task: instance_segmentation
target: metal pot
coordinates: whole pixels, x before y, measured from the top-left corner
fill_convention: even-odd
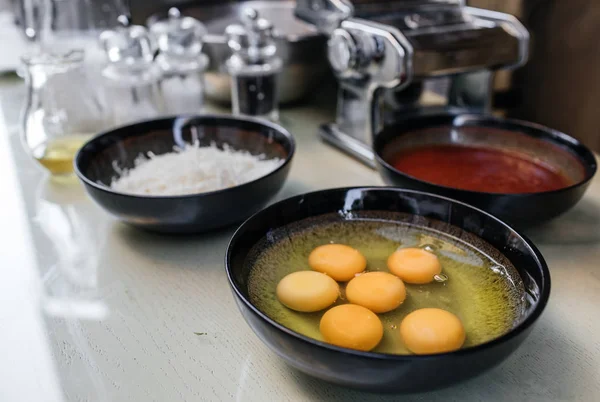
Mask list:
[[[209,33],[205,37],[204,52],[210,57],[210,64],[205,76],[206,82],[206,97],[214,101],[226,103],[231,101],[230,78],[221,68],[224,62],[231,54],[223,34],[226,26],[240,20],[241,10],[246,6],[254,8],[265,18],[273,22],[277,45],[277,53],[284,63],[279,86],[279,99],[283,104],[299,100],[316,88],[329,71],[326,55],[326,38],[317,32],[315,28],[295,18],[293,13],[296,1],[249,1],[239,3],[226,3],[203,5],[187,5],[180,7],[181,13],[196,18],[204,23]],[[148,24],[166,16],[166,10],[148,18]]]

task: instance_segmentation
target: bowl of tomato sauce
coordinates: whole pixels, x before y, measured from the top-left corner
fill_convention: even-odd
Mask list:
[[[387,126],[374,137],[374,148],[378,168],[384,180],[391,185],[434,193],[465,202],[487,211],[520,228],[535,226],[555,218],[570,209],[581,199],[597,169],[597,164],[594,154],[583,144],[571,136],[538,124],[486,115],[444,114],[413,116]]]

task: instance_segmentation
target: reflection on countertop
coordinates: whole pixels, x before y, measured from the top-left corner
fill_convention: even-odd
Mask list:
[[[107,316],[107,309],[99,295],[97,285],[97,271],[100,255],[103,251],[104,238],[97,238],[105,233],[96,223],[89,220],[92,215],[88,209],[93,208],[86,196],[84,190],[75,177],[57,179],[47,175],[38,184],[35,198],[36,202],[35,214],[32,221],[45,236],[48,246],[44,265],[39,267],[42,272],[44,295],[42,299],[43,308],[51,315],[63,317],[76,317],[82,319],[101,319]]]

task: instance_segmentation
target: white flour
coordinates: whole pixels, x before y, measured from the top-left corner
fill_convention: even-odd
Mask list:
[[[139,195],[161,196],[194,194],[215,191],[231,187],[255,180],[275,170],[284,162],[280,159],[274,159],[266,160],[264,155],[253,155],[246,151],[236,151],[227,146],[220,149],[213,144],[207,147],[200,147],[195,144],[188,145],[183,149],[175,147],[173,152],[160,155],[155,155],[151,153],[147,155],[140,154],[134,161],[135,167],[131,169],[121,169],[115,164],[115,171],[119,174],[119,178],[113,178],[111,182],[111,188],[120,192]]]

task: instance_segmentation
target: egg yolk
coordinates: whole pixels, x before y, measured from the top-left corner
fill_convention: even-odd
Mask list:
[[[337,244],[327,244],[314,249],[309,256],[309,265],[313,270],[324,273],[328,275],[335,280],[344,282],[352,279],[358,273],[362,272],[366,268],[367,262],[365,257],[357,250],[345,245]]]
[[[351,280],[347,285],[346,290],[346,296],[349,302],[355,304],[362,306],[376,313],[384,313],[395,309],[406,299],[406,290],[404,284],[401,279],[391,274],[384,272],[368,272],[360,275]]]
[[[277,297],[282,304],[293,310],[301,312],[315,312],[326,308],[333,304],[337,299],[340,293],[339,286],[336,281],[324,274],[312,271],[298,271],[285,276],[278,284],[276,290]]]
[[[406,248],[395,251],[388,259],[387,264],[391,272],[407,283],[414,284],[424,284],[432,282],[435,275],[441,274],[442,268],[440,262],[435,254],[419,248]]]
[[[430,354],[448,352],[460,349],[464,342],[466,337],[464,328],[459,318],[450,312],[441,309],[433,308],[423,308],[415,311],[407,315],[402,322],[400,326],[400,333],[405,346],[412,352],[416,354]]]
[[[352,304],[344,304],[332,308],[325,313],[320,322],[320,331],[326,342],[342,347],[363,351],[370,351],[378,345],[383,336],[383,326],[380,320],[375,313],[364,307]]]

